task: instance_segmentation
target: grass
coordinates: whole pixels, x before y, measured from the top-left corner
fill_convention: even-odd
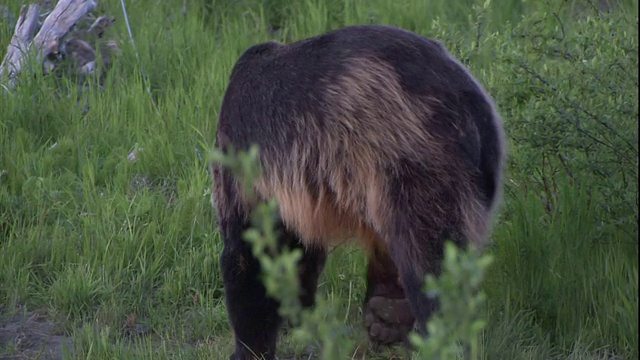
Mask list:
[[[282,28],[279,39],[298,39],[348,24],[375,22],[400,26],[427,35],[441,35],[454,52],[464,58],[481,81],[497,87],[508,79],[495,77],[492,48],[485,46],[473,54],[464,46],[478,34],[502,31],[508,22],[517,22],[537,5],[531,2],[508,1],[488,3],[482,18],[475,18],[471,0],[444,1],[314,0],[291,3],[283,1],[190,1],[186,17],[179,12],[183,1],[127,2],[139,59],[130,45],[119,1],[101,1],[99,11],[119,18],[109,35],[119,37],[124,53],[107,75],[105,89],[94,87],[81,95],[90,103],[86,113],[73,85],[63,80],[23,73],[20,86],[10,93],[0,92],[0,316],[38,313],[57,324],[57,334],[71,336],[76,350],[68,358],[86,359],[226,359],[232,350],[218,262],[221,244],[209,198],[211,185],[203,155],[213,143],[218,110],[230,70],[240,53],[252,44],[271,38],[266,30],[272,23]],[[505,208],[494,233],[494,261],[486,281],[488,327],[483,335],[484,359],[638,359],[638,270],[637,223],[615,228],[602,225],[608,215],[595,205],[607,201],[594,195],[588,178],[579,186],[570,186],[565,178],[556,207],[549,214],[535,193],[513,185],[505,197]],[[359,344],[355,358],[389,358],[397,348],[377,355],[367,349],[361,318],[366,260],[357,247],[347,246],[333,251],[321,280],[319,295],[327,299]],[[0,357],[19,355],[26,345],[13,341],[0,345]],[[0,19],[0,48],[6,48],[12,33],[12,24]],[[568,26],[578,10],[588,7],[585,1],[574,1],[563,16]],[[637,14],[637,0],[620,4],[617,15]],[[295,351],[285,336],[281,350],[283,356]],[[453,23],[464,35],[456,42]],[[518,144],[512,144],[514,160],[518,161]],[[135,150],[137,162],[126,159]],[[17,14],[18,3],[7,6]],[[311,345],[306,352],[317,352]]]

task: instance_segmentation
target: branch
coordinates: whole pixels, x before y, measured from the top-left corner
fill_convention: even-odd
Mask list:
[[[8,75],[10,79],[14,79],[17,73],[21,72],[22,64],[29,49],[30,44],[38,25],[39,7],[35,4],[27,6],[23,5],[21,8],[20,15],[16,24],[13,36],[8,47],[7,53],[0,65],[0,77]]]
[[[87,13],[96,8],[96,3],[92,0],[60,0],[52,11],[47,17],[35,37],[30,41],[37,26],[38,9],[37,5],[29,5],[29,11],[25,14],[25,5],[21,11],[21,15],[15,30],[15,34],[9,46],[9,51],[0,68],[0,77],[5,73],[5,69],[9,69],[9,78],[13,88],[16,76],[22,69],[27,52],[35,50],[36,61],[41,64],[47,56],[58,53],[62,40],[72,29],[77,22]]]

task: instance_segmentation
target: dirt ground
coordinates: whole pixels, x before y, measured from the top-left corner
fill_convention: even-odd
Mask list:
[[[68,351],[72,348],[72,343],[70,337],[61,335],[57,325],[44,317],[32,312],[31,314],[19,314],[0,317],[0,360],[36,359],[43,360],[59,360],[63,359],[63,347]]]

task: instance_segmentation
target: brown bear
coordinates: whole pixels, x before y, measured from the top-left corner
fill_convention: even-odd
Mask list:
[[[216,146],[224,152],[231,146],[236,150],[246,150],[253,144],[258,145],[261,174],[253,185],[259,200],[278,199],[280,243],[303,248],[300,270],[303,306],[313,306],[318,277],[322,270],[328,247],[346,239],[359,238],[369,256],[365,317],[369,338],[375,344],[390,344],[403,341],[413,326],[426,335],[425,325],[437,304],[423,292],[425,274],[439,274],[445,240],[451,240],[460,246],[484,244],[493,222],[493,215],[501,199],[506,145],[502,122],[491,98],[460,62],[439,42],[396,27],[373,25],[349,26],[290,44],[268,42],[252,46],[242,54],[232,70],[218,120]],[[277,301],[267,296],[259,278],[260,266],[243,237],[255,202],[247,199],[238,179],[226,168],[212,164],[213,196],[224,247],[221,260],[228,313],[237,345],[231,359],[274,358],[280,319]]]

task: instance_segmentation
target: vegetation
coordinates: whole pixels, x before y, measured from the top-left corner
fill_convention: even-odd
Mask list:
[[[14,90],[0,90],[0,357],[27,354],[33,344],[8,335],[3,326],[22,314],[37,314],[55,324],[53,335],[72,338],[74,351],[62,350],[68,358],[114,359],[226,359],[232,350],[232,335],[226,316],[218,258],[222,247],[210,201],[210,179],[207,166],[221,100],[231,68],[241,52],[254,43],[274,38],[283,41],[299,39],[348,24],[377,23],[396,25],[443,41],[496,99],[509,136],[509,163],[503,207],[486,257],[476,258],[464,252],[450,258],[449,275],[429,288],[451,298],[451,304],[469,304],[459,312],[445,310],[433,324],[443,335],[419,348],[445,360],[454,338],[470,344],[467,359],[638,359],[638,1],[542,1],[410,0],[399,2],[376,0],[189,0],[186,15],[181,14],[182,0],[126,2],[136,47],[130,42],[120,1],[99,1],[99,11],[119,19],[109,33],[119,38],[124,51],[107,74],[103,87],[94,78],[80,95],[72,80],[24,72]],[[368,349],[362,321],[366,260],[357,247],[346,246],[333,250],[319,286],[319,308],[299,318],[306,325],[283,336],[280,358],[327,355],[340,348],[340,358],[386,358],[405,356],[401,347],[377,352]],[[469,269],[484,269],[480,297],[461,281]],[[8,45],[14,24],[0,14],[0,49]],[[8,4],[8,10],[17,15],[19,3]],[[469,325],[450,330],[453,320]],[[261,238],[261,227],[252,233],[254,241]],[[283,266],[293,258],[281,258]]]

